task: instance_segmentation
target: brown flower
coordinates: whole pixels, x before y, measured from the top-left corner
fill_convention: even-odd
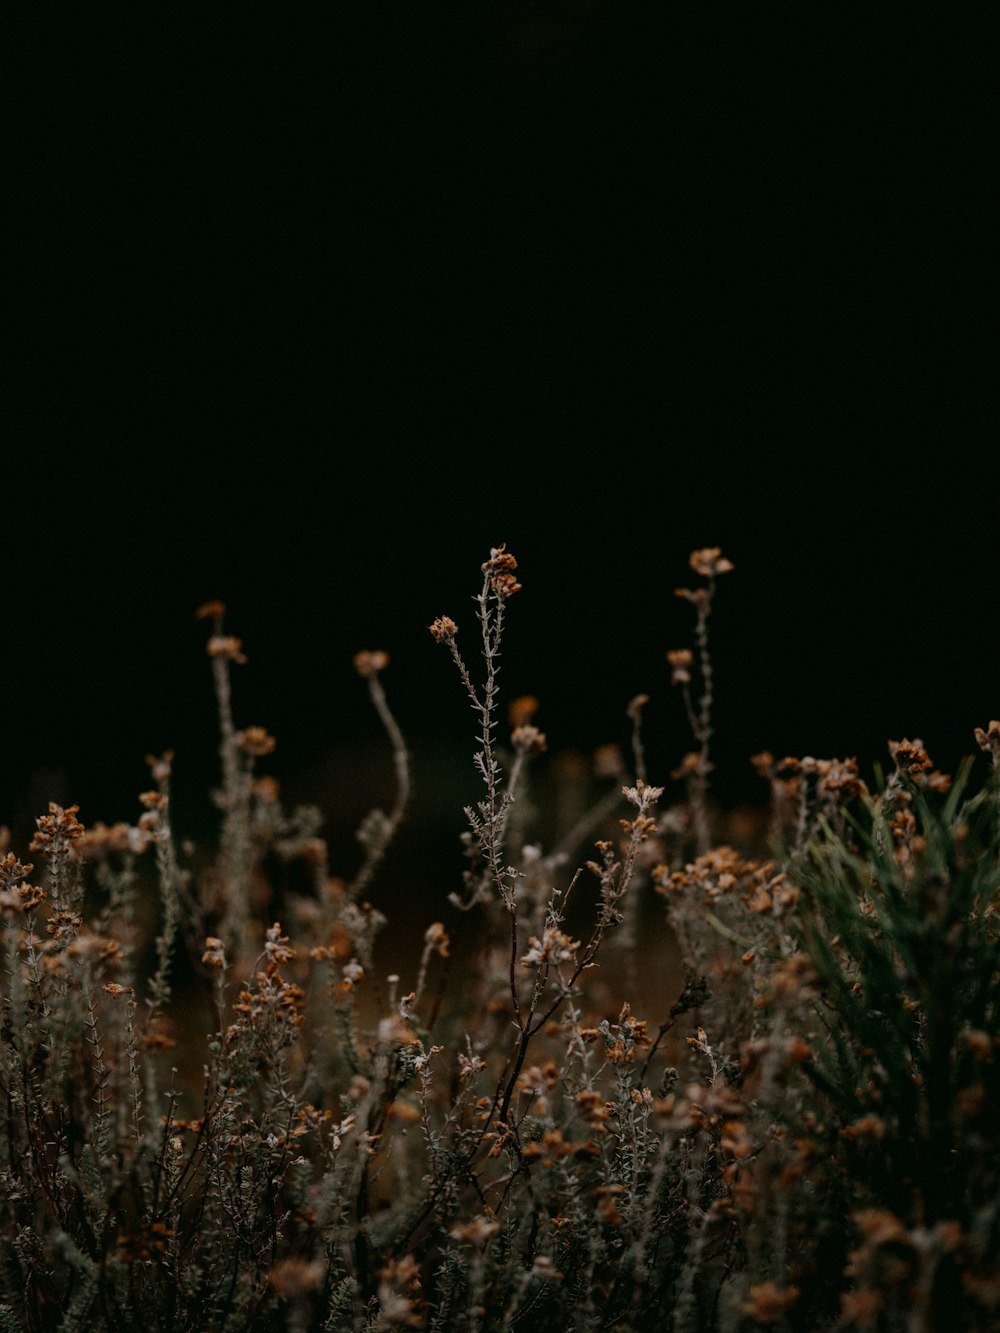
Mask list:
[[[709,594],[706,588],[701,588],[693,590],[685,587],[679,587],[674,590],[675,596],[685,599],[697,608],[703,607],[709,600]]]
[[[437,951],[442,958],[448,957],[450,941],[446,928],[442,922],[434,922],[425,931],[424,938],[426,946]]]
[[[237,637],[229,635],[213,635],[208,641],[206,648],[208,655],[214,658],[221,658],[237,664],[245,664],[247,659],[242,650],[242,641]]]
[[[219,937],[207,936],[204,942],[205,950],[202,956],[202,962],[210,967],[224,968],[226,964],[223,941]]]
[[[76,848],[78,856],[85,860],[101,858],[113,853],[122,853],[138,850],[135,832],[127,823],[120,821],[109,827],[102,821],[97,821],[91,828],[87,829],[78,841]]]
[[[278,802],[280,792],[280,784],[273,776],[263,776],[258,778],[253,782],[251,790],[254,796],[262,803],[270,804]],[[307,843],[302,855],[309,859],[309,848]]]
[[[690,669],[693,663],[693,653],[688,649],[676,649],[666,652],[666,659],[671,668],[671,684],[685,684],[690,683],[691,679]]]
[[[693,551],[690,556],[689,561],[690,567],[698,574],[710,578],[734,570],[734,564],[722,556],[720,547],[708,547]]]
[[[675,780],[687,779],[697,776],[705,776],[711,771],[713,767],[700,752],[687,752],[680,763],[670,774],[671,778]]]
[[[774,1281],[767,1281],[762,1283],[751,1285],[747,1300],[743,1302],[741,1308],[744,1314],[760,1325],[772,1323],[798,1300],[800,1289],[793,1285],[786,1288],[779,1287]]]
[[[516,727],[512,733],[511,740],[516,750],[522,754],[536,754],[543,753],[547,747],[545,734],[536,727],[529,724],[524,724]]]
[[[866,1139],[880,1141],[884,1138],[886,1131],[885,1121],[873,1113],[869,1113],[844,1126],[840,1130],[841,1137],[851,1141]]]
[[[625,771],[624,757],[620,746],[615,743],[608,743],[598,747],[594,752],[593,759],[593,768],[596,776],[606,778],[616,778],[621,776]]]
[[[151,770],[151,775],[156,782],[165,782],[171,777],[171,768],[174,755],[173,750],[165,750],[161,756],[146,755],[145,761]]]
[[[297,1256],[291,1255],[272,1266],[268,1272],[268,1284],[280,1299],[292,1301],[300,1299],[321,1286],[326,1272],[326,1265],[320,1260],[309,1261]]]
[[[475,1217],[467,1223],[457,1224],[450,1230],[449,1235],[457,1241],[469,1243],[479,1246],[485,1245],[488,1240],[500,1230],[501,1224],[495,1217],[483,1215]]]
[[[513,574],[505,573],[492,575],[491,586],[495,595],[503,601],[522,589],[522,585],[516,579]]]
[[[238,733],[238,742],[244,753],[252,757],[263,757],[273,753],[276,747],[276,740],[261,726],[251,726]]]
[[[505,599],[520,590],[522,585],[516,579],[514,573],[517,567],[517,562],[513,555],[506,551],[506,545],[502,545],[491,549],[490,558],[482,564],[482,572],[489,576],[493,592],[499,599]]]
[[[632,723],[638,726],[641,722],[642,716],[642,710],[650,701],[650,696],[646,693],[640,693],[632,697],[626,709],[626,714]]]
[[[990,755],[994,766],[1000,765],[1000,720],[990,720],[988,727],[984,729],[977,727],[973,730],[978,747]]]
[[[512,574],[517,567],[517,562],[514,556],[506,551],[506,543],[491,549],[490,558],[481,565],[482,573],[494,575],[505,573]]]
[[[508,720],[511,727],[516,728],[530,722],[540,707],[539,701],[535,696],[525,695],[514,699],[508,706]]]
[[[17,886],[17,892],[22,910],[26,912],[34,910],[48,898],[45,890],[38,886],[25,883]]]
[[[55,803],[50,803],[48,815],[37,818],[37,831],[29,845],[29,851],[42,851],[51,855],[67,846],[72,846],[85,832],[84,825],[75,818],[80,806],[76,805],[64,808]]]
[[[366,650],[356,653],[353,659],[353,663],[359,675],[365,678],[373,678],[389,664],[389,655],[385,651],[379,650],[370,651]]]
[[[430,632],[437,642],[448,642],[454,639],[457,633],[457,625],[449,616],[442,616],[436,618],[429,627]]]
[[[134,987],[130,986],[126,986],[113,982],[103,983],[102,989],[112,997],[117,998],[123,995],[134,996],[135,992]]]
[[[884,1305],[884,1297],[879,1293],[867,1286],[853,1291],[844,1292],[841,1296],[841,1310],[843,1319],[859,1325],[863,1328],[872,1327],[876,1324],[878,1316]]]
[[[852,1216],[864,1238],[870,1244],[878,1246],[891,1242],[908,1243],[908,1235],[902,1222],[894,1213],[885,1209],[870,1208],[856,1211]]]
[[[888,748],[891,756],[899,769],[915,777],[919,776],[927,772],[932,767],[932,762],[920,740],[911,741],[905,738],[899,741],[888,741]]]

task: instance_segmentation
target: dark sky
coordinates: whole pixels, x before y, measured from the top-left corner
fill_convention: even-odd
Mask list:
[[[690,636],[689,610],[673,596],[692,548],[720,544],[738,568],[720,584],[715,621],[719,791],[735,801],[758,794],[747,757],[760,749],[882,761],[887,739],[919,735],[944,767],[972,749],[971,729],[1000,712],[997,545],[995,213],[987,201],[995,165],[982,34],[967,11],[883,13],[870,6],[686,6],[594,0],[494,3],[36,8],[21,30],[13,289],[2,540],[4,619],[1,822],[58,792],[88,819],[134,818],[147,752],[173,746],[192,809],[213,771],[212,699],[196,606],[219,596],[251,659],[238,681],[237,712],[279,736],[271,770],[300,785],[378,735],[350,663],[358,647],[386,647],[393,659],[385,682],[432,787],[453,755],[470,753],[472,726],[449,663],[425,629],[443,611],[469,627],[481,560],[501,541],[518,557],[524,588],[512,605],[504,679],[510,693],[534,692],[554,750],[627,740],[627,700],[647,691],[651,777],[665,776],[688,744],[663,654]]]

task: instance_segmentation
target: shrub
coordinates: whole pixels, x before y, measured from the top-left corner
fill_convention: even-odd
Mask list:
[[[646,775],[641,696],[631,702],[632,752],[595,755],[593,804],[561,828],[531,780],[547,753],[531,698],[500,703],[499,668],[510,603],[520,589],[515,558],[499,546],[482,565],[473,664],[455,621],[442,614],[429,629],[451,660],[477,721],[477,797],[466,807],[462,879],[414,944],[409,976],[381,976],[376,885],[386,852],[409,810],[410,756],[382,684],[387,654],[366,650],[354,659],[394,756],[395,802],[364,819],[354,873],[334,873],[318,808],[285,809],[277,783],[257,770],[275,746],[264,728],[235,724],[230,674],[246,660],[218,602],[202,607],[221,726],[217,837],[211,846],[187,849],[171,823],[171,755],[154,756],[138,822],[83,827],[76,807],[49,806],[23,860],[7,847],[0,865],[3,948],[0,1328],[192,1330],[656,1330],[983,1329],[1000,1311],[997,903],[1000,886],[1000,722],[974,734],[993,766],[975,791],[970,760],[953,780],[935,770],[920,741],[891,743],[892,770],[868,788],[854,760],[753,757],[770,795],[769,836],[739,850],[721,839],[709,789],[713,691],[708,629],[718,578],[733,568],[716,548],[692,553],[694,645],[667,653],[695,746],[672,774],[685,793],[671,804]],[[657,904],[681,963],[668,967],[642,923]],[[644,1013],[642,968],[657,967],[670,994]]]

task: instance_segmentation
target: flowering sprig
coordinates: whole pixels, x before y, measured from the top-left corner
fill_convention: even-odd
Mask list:
[[[503,847],[508,815],[513,802],[519,765],[514,766],[505,786],[494,738],[498,693],[499,663],[507,600],[522,588],[514,573],[518,566],[515,557],[503,545],[492,548],[489,559],[482,564],[483,584],[475,600],[480,627],[485,676],[481,687],[475,684],[457,642],[458,625],[448,616],[439,616],[429,626],[433,639],[448,646],[480,724],[479,748],[473,760],[486,788],[484,799],[464,810],[471,830],[471,850],[482,857],[486,867],[485,879],[472,870],[466,875],[470,893],[463,905],[459,899],[456,904],[469,908],[479,902],[489,884],[512,916],[516,910],[513,874],[503,861]],[[531,726],[515,727],[515,749],[519,758],[545,749],[544,735]]]
[[[671,682],[681,687],[687,717],[697,748],[686,755],[671,776],[686,781],[696,846],[700,853],[707,851],[711,842],[711,831],[707,803],[708,779],[711,772],[710,749],[714,695],[713,665],[709,647],[709,621],[715,594],[717,577],[734,569],[733,563],[723,555],[719,546],[694,550],[689,557],[690,568],[708,581],[705,586],[695,589],[681,587],[675,588],[675,595],[689,602],[696,610],[695,638],[702,689],[696,705],[691,692],[694,656],[690,649],[671,649],[666,654],[671,670]]]

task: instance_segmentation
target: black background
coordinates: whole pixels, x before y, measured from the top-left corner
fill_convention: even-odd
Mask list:
[[[511,604],[503,683],[509,694],[536,693],[552,754],[628,739],[627,701],[646,691],[650,779],[663,781],[689,745],[663,653],[690,641],[691,609],[674,597],[692,548],[720,544],[737,568],[720,583],[713,628],[717,673],[716,791],[729,803],[762,797],[748,757],[760,749],[882,762],[888,738],[920,736],[943,768],[975,750],[971,730],[1000,712],[997,604],[994,227],[987,34],[966,11],[858,6],[496,2],[488,4],[34,6],[15,36],[14,216],[24,224],[9,257],[10,389],[2,528],[4,625],[1,819],[19,829],[51,799],[79,802],[83,820],[136,818],[147,752],[175,749],[178,806],[196,830],[215,771],[214,711],[197,605],[221,597],[251,659],[237,677],[237,721],[267,725],[280,744],[265,767],[346,827],[369,798],[389,799],[386,750],[350,660],[359,647],[391,652],[385,685],[412,747],[424,814],[455,840],[477,786],[470,762],[474,721],[429,621],[450,613],[475,656],[471,599],[490,548],[504,541],[519,561],[523,590]]]

